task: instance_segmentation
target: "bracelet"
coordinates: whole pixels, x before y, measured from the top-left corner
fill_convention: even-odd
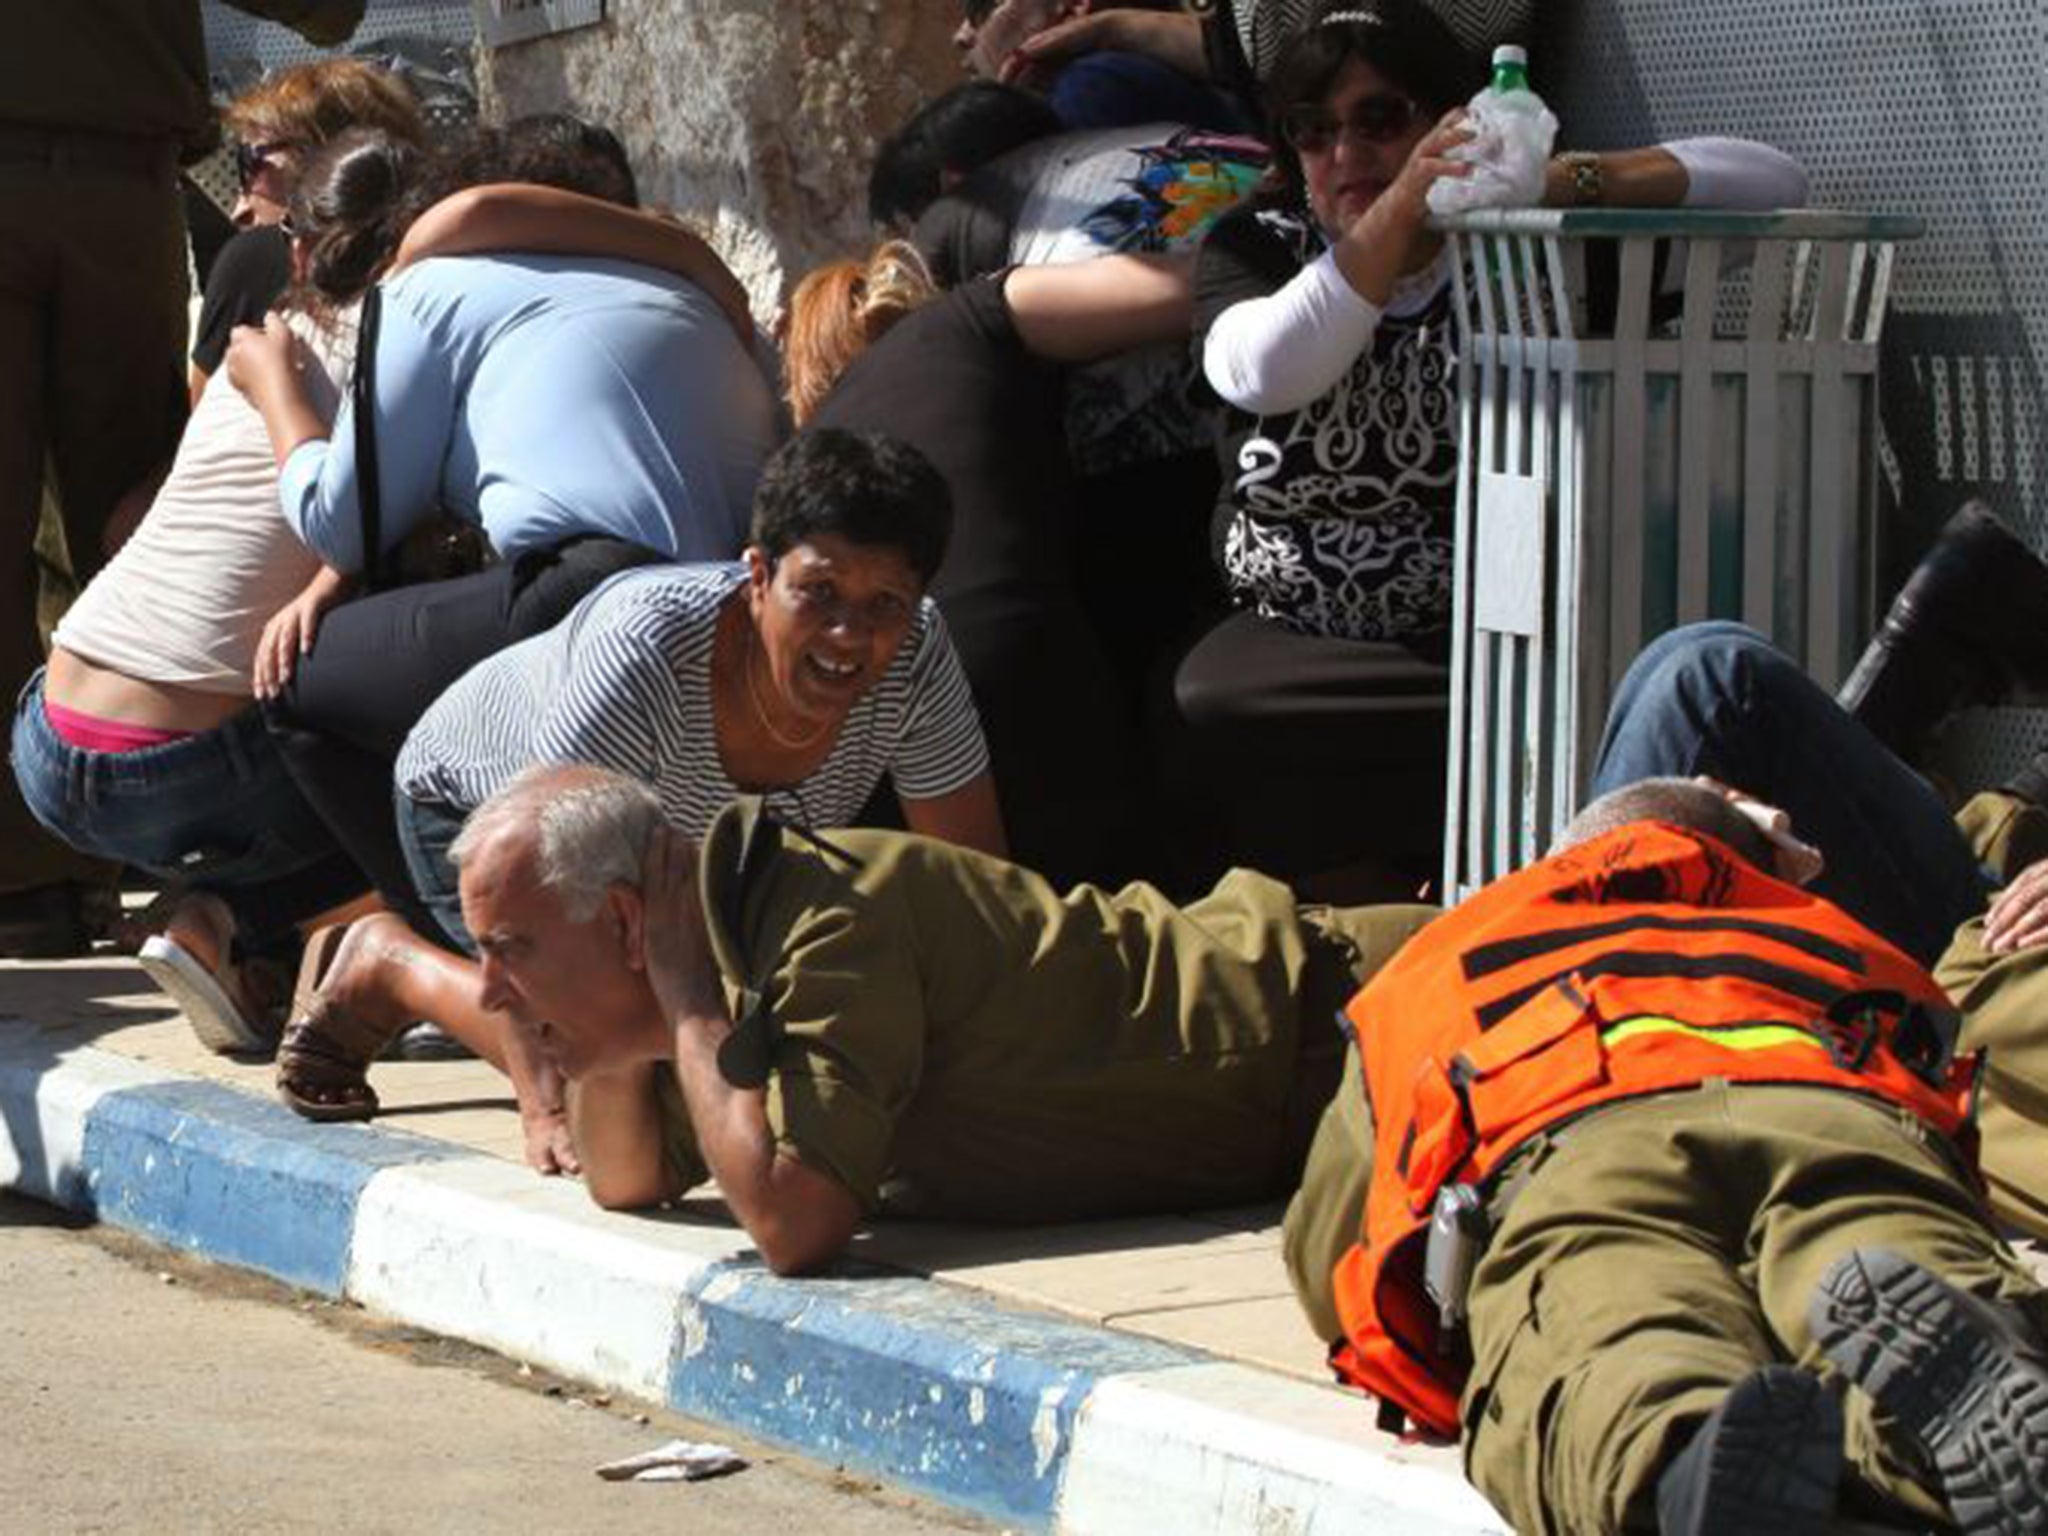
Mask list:
[[[1558,155],[1559,162],[1569,173],[1574,206],[1597,206],[1604,202],[1604,182],[1599,154],[1591,152],[1573,151]]]

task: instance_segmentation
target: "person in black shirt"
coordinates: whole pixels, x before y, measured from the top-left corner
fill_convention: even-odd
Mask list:
[[[948,480],[955,507],[954,539],[932,588],[974,689],[1014,858],[1058,883],[1122,881],[1154,866],[1147,840],[1145,769],[1135,716],[1116,682],[1114,658],[1083,604],[1076,572],[1093,551],[1094,533],[1077,513],[1075,476],[1066,448],[1061,367],[1186,332],[1189,288],[1186,260],[1170,256],[1109,256],[1057,266],[1021,267],[937,294],[914,251],[892,242],[866,261],[837,262],[806,277],[792,300],[788,347],[791,404],[799,427],[883,430],[921,450]],[[1158,573],[1130,569],[1123,583],[1137,588]]]

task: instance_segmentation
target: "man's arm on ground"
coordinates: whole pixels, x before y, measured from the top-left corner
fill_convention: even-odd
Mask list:
[[[771,1269],[778,1274],[798,1273],[821,1266],[842,1251],[862,1216],[859,1201],[837,1178],[811,1169],[778,1145],[767,1119],[765,1090],[732,1085],[719,1064],[720,1049],[734,1029],[712,955],[696,882],[696,852],[687,838],[663,828],[650,843],[643,889],[643,946],[649,980],[674,1033],[675,1068],[700,1151],[725,1200]]]
[[[591,1199],[608,1210],[629,1210],[652,1206],[684,1192],[666,1155],[654,1074],[667,1069],[664,1063],[640,1064],[619,1073],[590,1074],[567,1087],[567,1110],[570,1133]]]

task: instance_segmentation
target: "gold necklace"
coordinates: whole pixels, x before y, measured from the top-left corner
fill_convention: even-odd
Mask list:
[[[787,750],[803,750],[813,746],[831,726],[831,721],[817,726],[807,735],[793,737],[783,733],[770,718],[752,663],[759,644],[758,635],[750,618],[742,618],[747,645],[742,658],[742,672],[748,695],[758,719],[773,741]]]

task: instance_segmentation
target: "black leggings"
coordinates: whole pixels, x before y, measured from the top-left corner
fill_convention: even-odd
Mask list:
[[[1238,863],[1290,880],[1369,862],[1418,881],[1434,875],[1440,858],[1447,756],[1448,672],[1399,644],[1360,642],[1300,634],[1250,613],[1237,613],[1210,630],[1183,658],[1155,728],[1180,832],[1175,841],[1185,882],[1198,887]]]
[[[613,574],[661,558],[638,545],[593,535],[522,555],[473,575],[389,590],[340,606],[323,618],[312,653],[300,659],[286,692],[265,706],[265,720],[299,788],[379,894],[425,936],[440,932],[415,895],[397,833],[392,797],[392,767],[411,728],[445,689],[478,661],[558,623],[587,593]]]

